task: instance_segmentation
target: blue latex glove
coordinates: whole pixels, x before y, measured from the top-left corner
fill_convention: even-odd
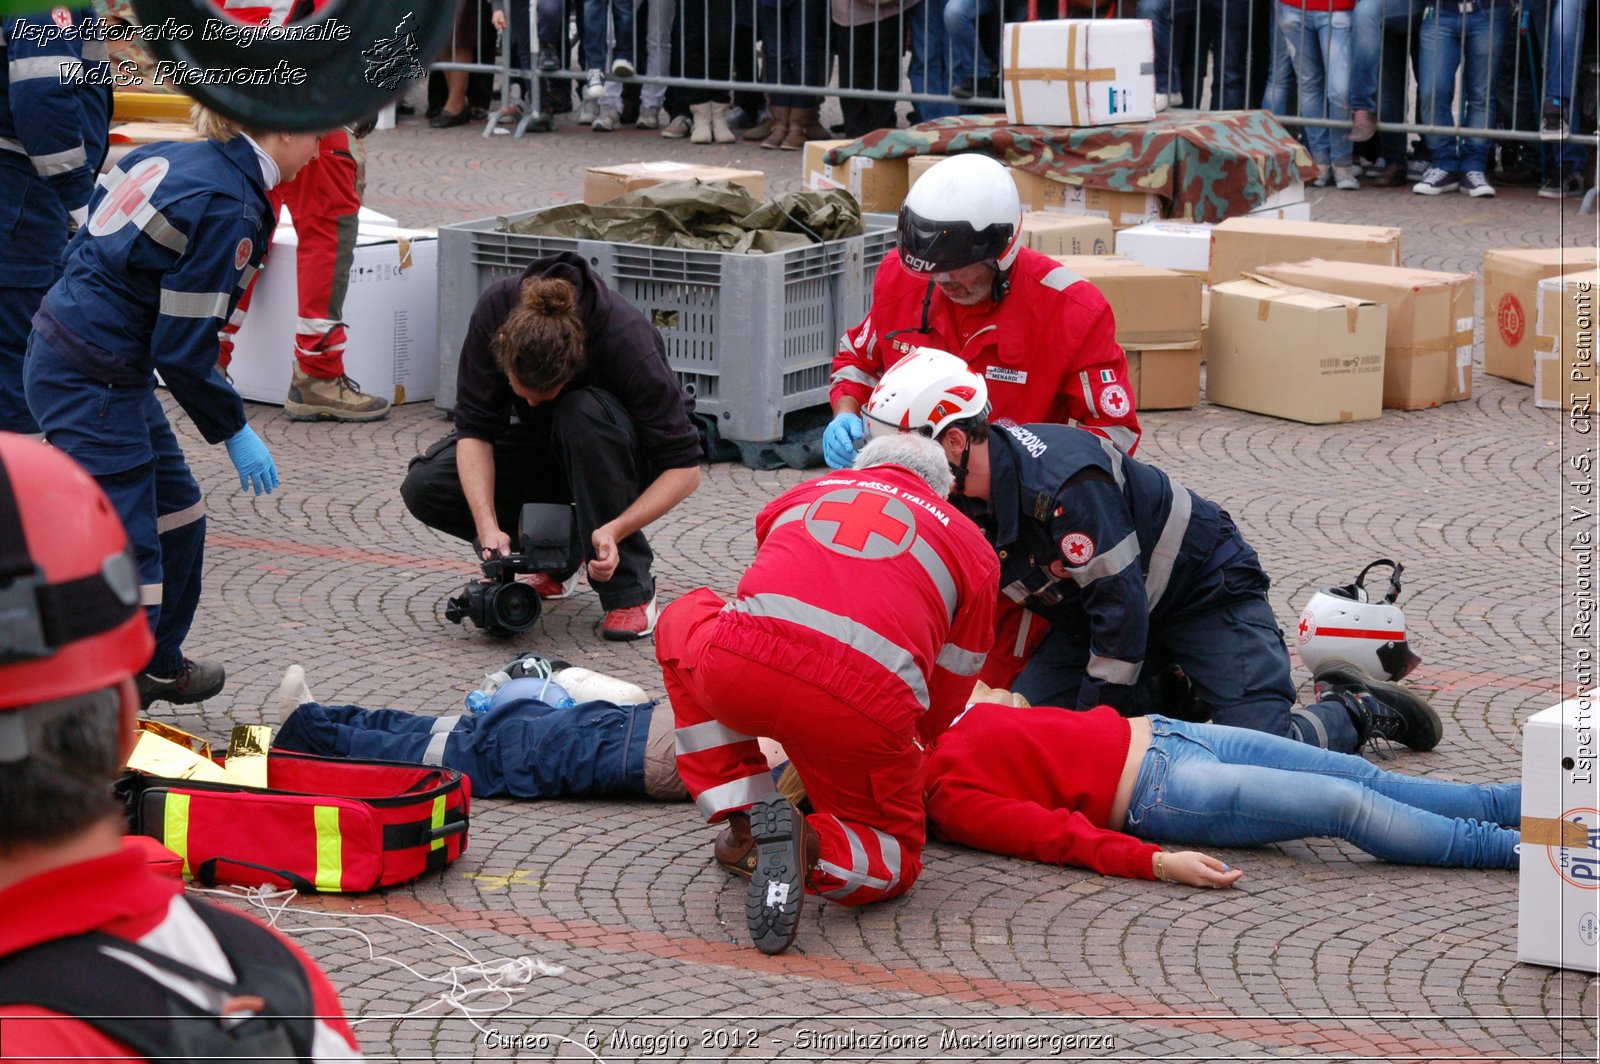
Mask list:
[[[241,490],[250,490],[253,486],[255,495],[272,492],[280,483],[279,475],[272,457],[266,446],[247,424],[225,443],[229,457],[240,476]]]
[[[849,468],[853,463],[857,453],[856,442],[865,438],[865,422],[859,413],[846,412],[836,415],[826,428],[823,438],[823,450],[826,463],[833,469]]]

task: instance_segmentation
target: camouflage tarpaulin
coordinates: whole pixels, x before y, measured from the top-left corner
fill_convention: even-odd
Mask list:
[[[1167,200],[1172,218],[1214,223],[1264,204],[1270,194],[1291,184],[1297,174],[1309,182],[1317,173],[1307,151],[1266,111],[1244,111],[1194,115],[1164,114],[1147,123],[1081,128],[1007,125],[1005,115],[966,115],[934,120],[904,129],[880,130],[826,153],[829,166],[856,155],[878,159],[977,152],[988,154],[1012,166],[1069,184],[1120,191],[1153,193]]]
[[[544,210],[514,222],[501,218],[502,231],[733,253],[767,253],[858,234],[862,231],[860,211],[852,197],[840,190],[791,192],[763,203],[742,186],[730,181],[705,182],[695,179],[640,188],[600,206],[573,204]]]

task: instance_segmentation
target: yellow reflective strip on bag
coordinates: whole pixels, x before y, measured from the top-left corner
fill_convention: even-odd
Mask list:
[[[444,826],[446,810],[446,796],[440,795],[434,799],[432,807],[431,825],[434,831]],[[431,840],[430,850],[436,850],[444,847],[445,841],[443,837],[438,837]]]
[[[190,795],[168,792],[163,807],[163,844],[182,858],[183,865],[182,871],[185,876],[192,878],[188,855],[188,842],[190,807]]]
[[[316,869],[314,884],[319,891],[339,891],[342,887],[342,839],[339,822],[340,809],[336,806],[314,806],[314,822],[317,840],[316,853]]]

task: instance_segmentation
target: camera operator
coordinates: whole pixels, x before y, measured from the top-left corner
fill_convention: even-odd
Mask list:
[[[646,638],[654,630],[658,609],[650,568],[653,556],[642,530],[691,494],[699,486],[702,451],[690,418],[693,405],[667,363],[663,339],[642,313],[609,291],[579,255],[561,253],[532,262],[521,277],[491,284],[475,307],[460,356],[454,431],[412,461],[400,493],[412,514],[427,526],[482,545],[481,559],[513,551],[508,533],[525,502],[573,503],[580,537],[588,544],[585,561],[606,613],[600,630],[607,640]],[[529,581],[545,599],[568,598],[576,588],[576,570],[536,574]]]

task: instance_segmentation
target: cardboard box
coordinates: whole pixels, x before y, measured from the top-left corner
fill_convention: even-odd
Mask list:
[[[1537,285],[1541,279],[1595,266],[1600,259],[1600,252],[1593,248],[1566,247],[1545,249],[1493,249],[1485,252],[1483,273],[1485,330],[1484,369],[1488,374],[1526,384],[1534,383],[1534,324],[1537,313]]]
[[[1534,714],[1524,726],[1518,916],[1518,961],[1589,972],[1600,972],[1600,794],[1596,782],[1596,721],[1600,711],[1600,692],[1591,692]]]
[[[1256,217],[1231,218],[1215,226],[1212,235],[1209,280],[1212,285],[1232,280],[1266,263],[1297,262],[1312,258],[1369,263],[1375,265],[1400,266],[1400,232],[1398,228],[1280,220]]]
[[[1116,252],[1148,265],[1193,274],[1205,280],[1209,268],[1212,226],[1208,224],[1161,221],[1148,223],[1120,231],[1116,234]]]
[[[1111,222],[1113,229],[1118,230],[1162,218],[1165,210],[1163,200],[1155,194],[1121,192],[1073,185],[1015,167],[1008,167],[1015,183],[1025,211],[1046,211],[1081,216],[1103,217]]]
[[[1289,185],[1270,194],[1265,201],[1249,213],[1266,212],[1277,208],[1288,207],[1306,202],[1306,191],[1303,179],[1296,174]]]
[[[1151,22],[1141,19],[1065,19],[1006,24],[1002,33],[1003,92],[1008,123],[1075,127],[1147,121],[1155,116],[1154,50]]]
[[[1545,278],[1539,281],[1534,347],[1534,401],[1536,407],[1567,410],[1575,416],[1594,416],[1596,403],[1596,303],[1600,298],[1600,268]]]
[[[1471,398],[1476,284],[1472,275],[1311,259],[1302,263],[1263,265],[1257,273],[1299,287],[1370,299],[1387,307],[1383,406],[1413,411]]]
[[[1050,212],[1025,212],[1022,216],[1023,241],[1025,246],[1047,255],[1090,256],[1111,254],[1113,231],[1110,223],[1103,218],[1075,217]]]
[[[1071,269],[1100,290],[1111,307],[1116,321],[1116,341],[1128,351],[1171,345],[1177,347],[1194,346],[1200,341],[1202,324],[1202,285],[1194,275],[1147,265],[1119,256],[1057,256],[1054,260]]]
[[[1171,345],[1142,349],[1125,349],[1135,406],[1138,410],[1189,409],[1199,405],[1201,386],[1202,345],[1197,341],[1187,345]]]
[[[765,175],[760,171],[666,161],[610,165],[590,168],[584,173],[583,202],[591,206],[605,204],[630,191],[665,183],[698,179],[706,181],[727,180],[744,186],[758,199],[765,199]]]
[[[855,140],[807,141],[803,151],[803,175],[805,188],[812,190],[836,188],[850,191],[864,212],[898,213],[909,187],[909,166],[914,157],[891,159],[873,159],[856,156],[834,166],[827,166],[823,161],[825,154],[833,148],[853,144]]]
[[[917,180],[932,167],[950,157],[942,155],[920,155],[907,158],[907,188],[914,186]],[[1027,204],[1023,205],[1027,210]]]
[[[360,383],[365,392],[390,399],[395,405],[433,398],[438,378],[437,311],[437,239],[434,233],[372,224],[362,221],[343,310],[348,334],[345,364],[348,375]],[[250,310],[238,334],[230,370],[235,388],[244,399],[281,405],[286,397],[291,377],[297,314],[297,237],[291,225],[278,226],[267,265],[257,279]]]
[[[1307,222],[1312,221],[1311,208],[1309,202],[1300,202],[1260,208],[1249,212],[1243,217],[1250,218],[1261,218],[1282,221]]]
[[[1382,410],[1386,308],[1371,301],[1246,279],[1212,286],[1209,325],[1203,336],[1207,368],[1207,398],[1214,404],[1315,424],[1378,419]]]

